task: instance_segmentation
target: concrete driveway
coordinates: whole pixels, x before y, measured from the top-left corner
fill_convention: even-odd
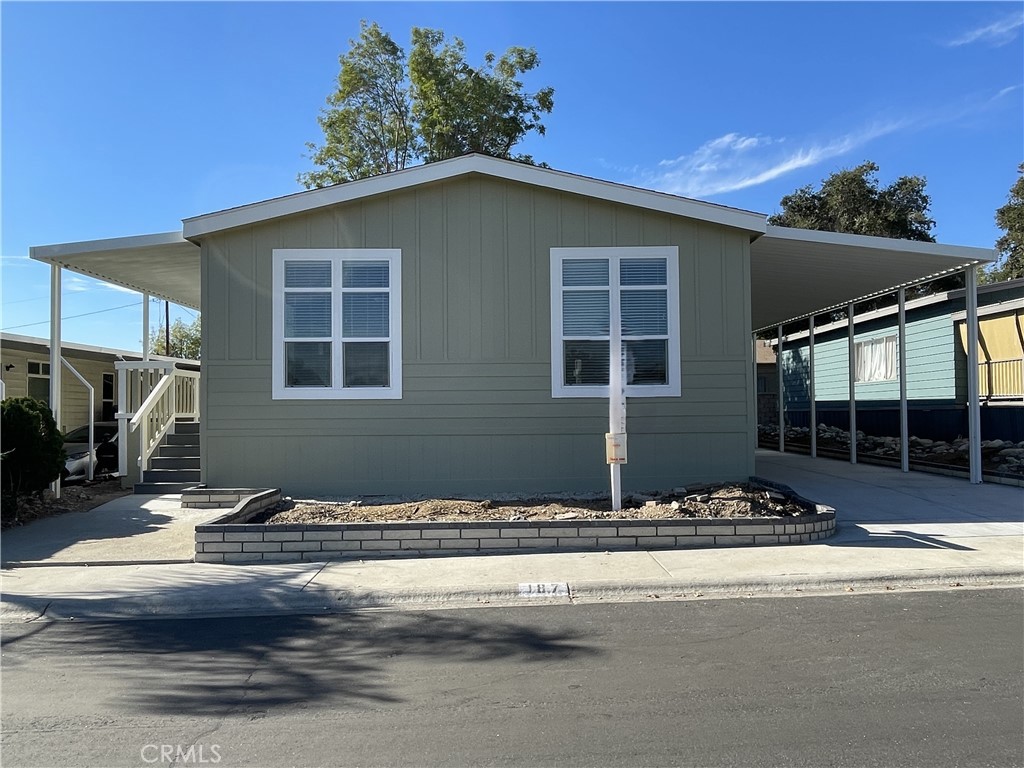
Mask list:
[[[220,514],[217,510],[182,509],[179,494],[163,495],[126,495],[86,512],[69,513],[35,521],[25,526],[4,532],[0,549],[4,568],[35,564],[58,565],[103,565],[137,563],[172,563],[191,562],[194,554],[194,526]]]

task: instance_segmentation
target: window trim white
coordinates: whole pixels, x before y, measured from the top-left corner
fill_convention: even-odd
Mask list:
[[[402,343],[401,249],[372,248],[312,248],[308,249],[274,249],[272,253],[272,400],[382,400],[402,398]],[[284,265],[286,261],[330,261],[332,265],[331,306],[332,324],[332,387],[288,387],[285,383],[284,300]],[[389,265],[389,296],[389,387],[347,387],[343,386],[342,351],[343,338],[341,325],[342,295],[346,290],[342,285],[342,263],[348,261],[387,261]],[[386,289],[375,289],[380,293]]]
[[[49,406],[50,390],[49,383],[51,378],[50,371],[50,359],[29,358],[26,362],[26,395],[33,396],[29,394],[31,380],[35,379],[42,380],[47,382],[47,389],[45,399],[40,401]],[[33,364],[39,365],[39,371],[43,371],[45,366],[46,373],[33,373],[29,370]]]
[[[562,263],[569,259],[605,259],[609,261],[609,291],[616,290],[620,296],[623,289],[618,283],[618,264],[621,259],[663,258],[666,260],[668,312],[668,336],[667,383],[651,385],[625,385],[626,397],[678,397],[681,393],[681,336],[679,306],[680,289],[678,246],[631,246],[627,247],[558,247],[550,249],[551,373],[551,392],[553,398],[609,398],[609,386],[570,386],[563,383],[564,363],[563,359],[562,284]]]

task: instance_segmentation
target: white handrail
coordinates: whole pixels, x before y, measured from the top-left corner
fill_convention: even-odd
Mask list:
[[[83,377],[81,373],[61,355],[61,361],[63,365],[69,369],[74,376],[86,387],[88,394],[88,444],[87,479],[91,482],[94,478],[94,465],[98,462],[95,450],[95,424],[94,387]]]
[[[118,415],[122,428],[123,443],[127,445],[127,433],[141,430],[138,462],[141,472],[149,468],[150,460],[165,435],[173,432],[175,423],[178,418],[197,420],[199,416],[199,404],[198,391],[200,374],[196,371],[174,369],[173,364],[169,366],[131,366],[143,377],[157,369],[165,371],[160,379],[133,413],[120,411]],[[128,396],[141,396],[141,379],[140,389],[122,398],[122,407],[127,404]],[[129,371],[129,365],[117,363],[122,373]],[[127,447],[122,449],[122,461],[127,464]]]

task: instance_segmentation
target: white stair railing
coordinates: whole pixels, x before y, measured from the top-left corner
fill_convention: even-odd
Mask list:
[[[137,460],[141,473],[149,468],[150,460],[165,435],[173,432],[176,420],[183,419],[195,421],[199,420],[199,371],[177,368],[174,362],[139,361],[115,363],[119,376],[119,406],[117,417],[119,424],[119,472],[127,475],[129,434],[138,431],[140,435],[140,452]]]

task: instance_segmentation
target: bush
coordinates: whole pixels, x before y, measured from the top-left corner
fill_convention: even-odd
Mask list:
[[[53,481],[59,477],[65,462],[63,438],[49,409],[45,404],[33,398],[24,397],[4,400],[0,405],[0,492],[2,496],[2,516],[5,522],[16,516],[20,498],[33,493],[40,494]]]

